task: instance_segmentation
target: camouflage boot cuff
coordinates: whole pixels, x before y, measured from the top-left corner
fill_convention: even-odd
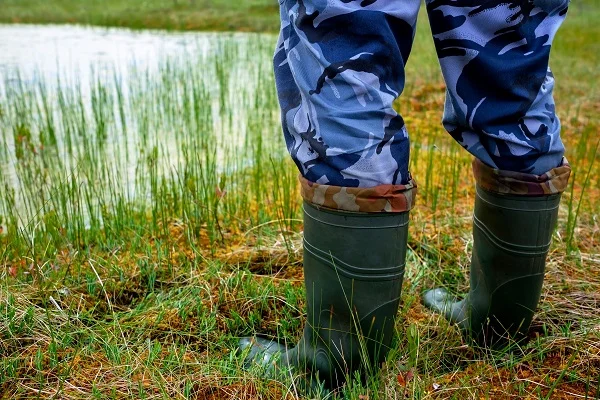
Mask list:
[[[478,159],[474,159],[472,164],[473,168],[473,172],[477,183],[480,187],[490,192],[502,194],[508,194],[524,196],[539,196],[563,193],[566,189],[571,171],[572,170],[565,157],[563,159],[562,164],[541,175],[531,174],[495,169],[488,166]]]
[[[416,182],[412,179],[405,185],[381,185],[369,188],[351,187],[345,187],[314,183],[300,176],[301,194],[304,200],[316,206],[336,210],[340,210],[352,212],[377,213],[386,212],[396,213],[409,211],[413,207],[417,189]]]

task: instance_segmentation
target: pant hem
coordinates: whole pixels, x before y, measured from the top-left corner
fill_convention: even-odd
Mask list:
[[[478,185],[488,191],[496,193],[526,196],[540,196],[563,193],[566,190],[571,172],[571,168],[566,159],[567,158],[563,158],[561,165],[541,175],[530,174],[496,169],[488,166],[478,159],[474,159],[472,165],[475,178]]]
[[[301,187],[301,194],[304,200],[314,205],[334,210],[339,210],[352,212],[379,213],[387,212],[394,213],[410,211],[413,207],[417,191],[417,187],[416,182],[412,179],[405,185],[381,185],[369,188],[351,187],[344,187],[321,184],[314,183],[299,175]]]

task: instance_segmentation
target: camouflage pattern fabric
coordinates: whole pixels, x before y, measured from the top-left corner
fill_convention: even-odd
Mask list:
[[[313,183],[300,176],[301,190],[301,194],[304,200],[321,207],[346,211],[367,213],[380,212],[405,212],[410,210],[413,206],[414,199],[416,195],[416,184],[411,180],[407,185],[379,185],[370,188],[350,187],[344,187]]]
[[[538,196],[556,194],[562,193],[566,190],[570,174],[571,174],[571,168],[566,159],[563,159],[563,163],[558,167],[551,170],[541,175],[528,174],[518,172],[498,170],[485,165],[482,161],[475,159],[473,162],[473,170],[476,181],[483,189],[497,193],[527,196]]]
[[[302,192],[308,202],[324,185],[326,193],[344,193],[357,198],[351,201],[335,201],[332,194],[328,207],[352,211],[380,197],[382,203],[366,209],[396,211],[401,203],[410,208],[414,199],[415,185],[408,170],[409,152],[408,132],[401,116],[393,109],[392,104],[402,93],[405,82],[404,68],[410,54],[420,0],[280,0],[281,31],[274,59],[275,76],[281,109],[283,131],[288,149],[306,183],[302,185]],[[539,176],[561,165],[564,149],[560,137],[560,122],[556,116],[552,94],[554,82],[548,63],[552,39],[566,15],[568,0],[427,0],[427,8],[438,55],[447,87],[447,95],[443,123],[448,132],[468,151],[491,168]],[[351,189],[369,189],[366,203],[360,200],[365,191]]]

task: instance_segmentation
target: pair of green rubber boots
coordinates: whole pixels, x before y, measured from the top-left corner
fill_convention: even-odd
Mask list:
[[[274,341],[257,337],[241,339],[240,348],[245,353],[247,365],[257,363],[272,371],[292,369],[295,373],[306,373],[313,386],[317,381],[329,389],[337,388],[358,371],[363,376],[376,371],[389,352],[394,334],[404,272],[408,227],[408,213],[353,213],[320,208],[304,202],[304,266],[307,303],[307,319],[302,338],[295,347],[289,348]],[[457,301],[443,289],[434,289],[425,293],[423,301],[426,306],[445,315],[449,320],[459,325],[466,336],[482,346],[502,346],[509,340],[521,340],[526,336],[541,295],[546,258],[557,217],[560,194],[531,197],[496,194],[478,187],[473,220],[473,247],[470,278],[470,291],[463,301]]]

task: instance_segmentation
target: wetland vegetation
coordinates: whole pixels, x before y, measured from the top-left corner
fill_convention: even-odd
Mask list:
[[[2,70],[0,81],[0,398],[101,398],[292,399],[299,396],[293,383],[261,379],[258,370],[245,371],[235,349],[237,338],[258,333],[297,342],[305,316],[301,261],[301,206],[295,166],[288,158],[280,132],[278,108],[270,62],[276,37],[268,34],[222,35],[213,40],[210,51],[165,58],[152,71],[132,65],[126,72],[116,67],[103,74],[91,72],[85,81],[58,76],[24,81],[17,70]],[[600,398],[600,87],[599,5],[593,0],[575,2],[554,46],[551,65],[557,80],[556,101],[573,176],[564,196],[549,258],[543,295],[527,344],[510,351],[492,353],[466,345],[457,328],[420,305],[422,291],[441,284],[467,292],[474,182],[470,170],[470,156],[447,135],[440,124],[445,90],[425,17],[421,15],[415,46],[407,69],[408,85],[397,106],[405,118],[412,140],[411,170],[420,186],[417,208],[412,212],[407,267],[395,346],[381,373],[364,384],[351,381],[338,396],[350,399],[440,398],[545,399]],[[137,18],[127,19],[128,2],[85,2],[95,17],[88,17],[69,0],[46,2],[0,1],[3,21],[75,22],[142,27],[215,29],[211,24],[148,23],[161,7],[204,7],[225,18],[225,1],[149,1],[140,6]],[[265,1],[247,1],[234,10],[241,15],[254,6],[265,5],[265,20],[277,22],[277,9]],[[274,30],[270,23],[256,22],[250,30]],[[63,13],[40,12],[51,4]],[[221,24],[220,29],[244,28]]]

